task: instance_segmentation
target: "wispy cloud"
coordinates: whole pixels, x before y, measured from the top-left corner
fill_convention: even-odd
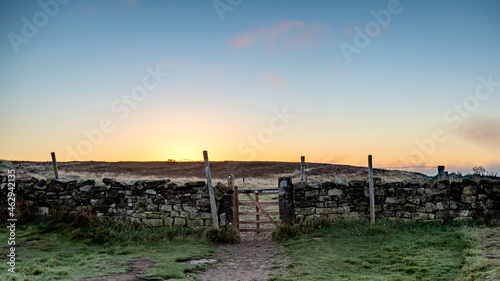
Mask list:
[[[230,41],[230,44],[238,48],[245,47],[253,46],[258,36],[254,34],[244,34],[242,35],[238,35]]]
[[[313,46],[321,43],[321,39],[327,34],[327,27],[322,23],[317,22],[309,23],[302,21],[295,20],[293,21],[277,21],[272,23],[267,26],[252,29],[246,33],[236,35],[228,41],[228,44],[237,48],[243,48],[255,46],[259,46],[270,52],[291,48],[295,48],[307,46]]]
[[[256,80],[257,85],[269,85],[272,91],[283,90],[287,89],[287,85],[285,81],[280,74],[279,74],[272,72],[267,72],[262,75],[258,77],[257,82]]]
[[[478,145],[484,146],[485,148],[496,149],[500,149],[500,118],[488,117],[481,118],[476,118],[465,121],[460,127],[457,131],[458,136],[462,137],[464,139],[472,142]]]

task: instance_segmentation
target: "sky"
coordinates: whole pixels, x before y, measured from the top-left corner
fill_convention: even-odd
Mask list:
[[[500,1],[415,1],[407,0],[347,1],[219,0],[211,1],[71,0],[4,1],[0,1],[0,121],[0,159],[15,160],[50,161],[50,153],[55,151],[58,161],[184,161],[203,160],[202,150],[207,150],[211,161],[299,161],[302,155],[310,162],[367,166],[367,155],[373,155],[374,167],[422,171],[436,174],[438,165],[444,165],[448,171],[471,172],[473,166],[482,166],[493,173],[500,171]]]

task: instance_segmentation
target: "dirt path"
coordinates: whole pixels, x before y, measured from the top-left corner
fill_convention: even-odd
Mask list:
[[[487,260],[488,266],[491,270],[486,274],[486,280],[499,280],[500,276],[500,227],[496,227],[498,228],[493,228],[486,230],[483,237],[481,243],[484,250],[484,255]]]
[[[222,245],[217,247],[214,253],[213,258],[219,261],[207,266],[207,270],[196,275],[196,280],[201,281],[261,281],[268,280],[274,270],[277,270],[282,272],[286,269],[290,262],[282,247],[275,244],[270,237],[270,233],[242,233],[242,239],[240,243],[232,245]],[[146,281],[137,276],[144,272],[148,268],[154,266],[154,262],[140,258],[134,258],[131,263],[131,270],[126,273],[90,278],[80,279],[76,281]]]
[[[262,233],[258,234],[252,233],[242,233],[242,240],[239,244],[218,246],[214,253],[214,258],[220,261],[212,265],[209,265],[206,271],[196,276],[197,280],[202,281],[211,281],[215,280],[222,281],[256,281],[267,280],[275,269],[281,270],[285,270],[290,261],[284,252],[284,249],[273,242],[270,237],[270,233]]]

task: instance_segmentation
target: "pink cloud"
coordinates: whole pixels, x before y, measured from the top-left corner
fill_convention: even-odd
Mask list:
[[[266,85],[270,85],[271,90],[274,91],[279,90],[283,90],[287,88],[287,85],[282,76],[276,73],[272,72],[266,72],[258,78],[256,82],[258,86],[259,85],[266,84]]]
[[[243,34],[245,35],[237,36],[233,39],[231,43],[236,47],[246,47],[251,46],[255,44],[256,37],[249,34]]]
[[[480,117],[472,118],[463,122],[463,124],[458,128],[456,132],[460,137],[473,143],[480,146],[491,149],[500,149],[500,118],[491,116],[489,117]]]
[[[276,39],[283,34],[289,33],[291,30],[296,29],[301,29],[304,27],[305,23],[301,21],[298,21],[294,20],[296,21],[280,22],[276,22],[271,25],[272,26],[267,28],[265,27],[259,29],[261,34],[268,37]]]
[[[325,25],[321,23],[308,23],[301,21],[295,20],[293,21],[280,21],[274,22],[267,26],[251,30],[247,33],[235,35],[232,39],[228,41],[229,45],[238,48],[250,47],[255,45],[264,47],[266,51],[272,51],[294,47],[295,48],[314,45],[318,44],[323,36],[327,33],[327,29]]]

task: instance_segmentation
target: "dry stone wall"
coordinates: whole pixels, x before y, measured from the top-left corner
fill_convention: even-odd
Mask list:
[[[96,185],[95,181],[91,180],[77,182],[53,179],[43,180],[33,178],[29,181],[16,181],[16,187],[14,191],[17,203],[22,204],[43,215],[53,212],[64,213],[74,213],[78,211],[88,211],[99,217],[104,217],[114,220],[124,219],[152,226],[165,226],[196,227],[211,226],[212,222],[208,192],[203,181],[178,185],[167,180],[139,180],[128,183],[114,181],[110,179],[103,179],[104,185]],[[7,177],[3,177],[0,189],[0,193],[2,197],[2,206],[6,206],[7,188]]]
[[[126,220],[151,226],[208,227],[213,225],[207,188],[203,181],[179,185],[166,180],[139,180],[128,183],[115,181],[110,179],[103,179],[103,184],[96,184],[94,180],[80,181],[68,181],[52,179],[44,180],[33,179],[24,181],[16,180],[15,194],[17,203],[43,215],[69,213],[84,211],[113,220]],[[465,220],[482,220],[494,224],[500,224],[500,180],[483,179],[479,181],[465,179],[460,182],[443,181],[419,183],[414,182],[382,183],[376,180],[375,189],[375,209],[377,218],[386,218],[401,221],[435,220],[442,221]],[[293,184],[293,213],[296,222],[311,218],[346,219],[369,219],[368,181],[313,182],[308,184],[302,182]],[[219,220],[226,224],[232,224],[232,191],[220,183],[215,186],[215,197],[217,201]],[[1,207],[7,206],[8,182],[7,176],[2,176],[0,185]]]
[[[478,182],[470,179],[465,179],[460,182],[450,182],[446,180],[433,183],[383,183],[377,182],[375,186],[375,205],[376,217],[394,219],[401,221],[420,220],[437,220],[441,221],[481,219],[494,224],[500,224],[500,181],[484,179]],[[369,198],[367,181],[352,181],[348,183],[340,181],[307,184],[298,182],[294,187],[294,208],[296,220],[300,221],[307,218],[352,219],[369,219]]]

